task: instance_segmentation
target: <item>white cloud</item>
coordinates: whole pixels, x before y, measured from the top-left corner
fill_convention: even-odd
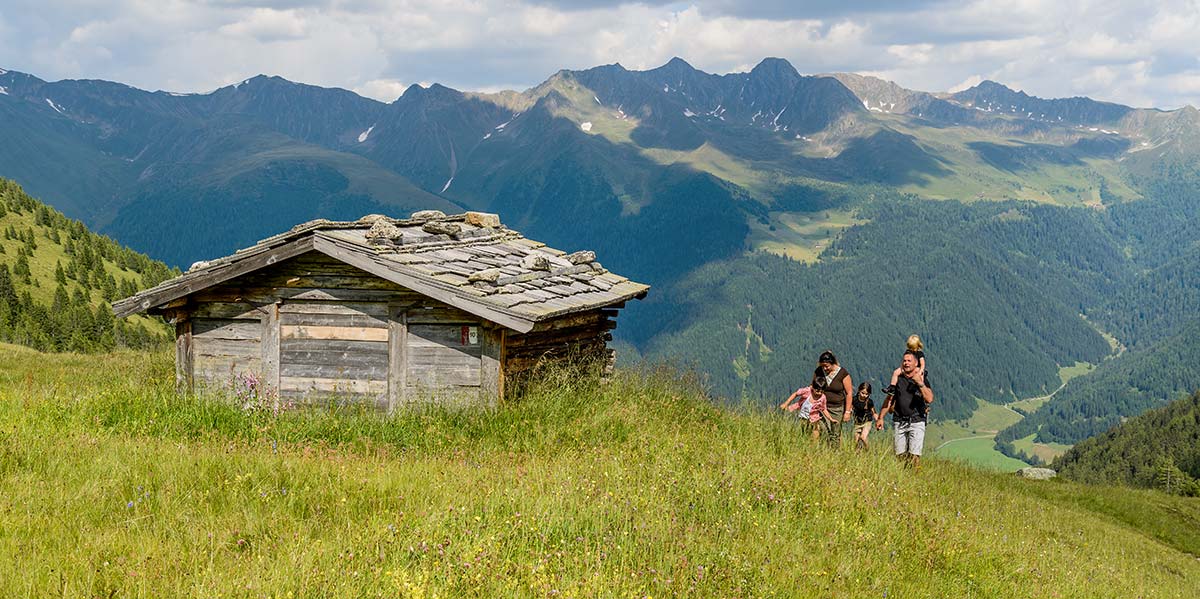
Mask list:
[[[983,77],[977,74],[975,74],[968,77],[959,83],[947,89],[947,92],[954,93],[965,90],[980,84],[983,80]]]
[[[533,86],[560,68],[578,69],[617,61],[630,68],[654,68],[676,55],[709,72],[745,71],[767,56],[787,57],[801,72],[857,71],[875,73],[910,88],[937,91],[991,78],[1045,98],[1085,94],[1106,100],[1171,107],[1200,101],[1194,35],[1200,28],[1200,9],[1193,0],[1166,0],[1145,6],[1106,0],[1066,3],[1049,0],[974,0],[964,3],[909,1],[877,6],[866,2],[739,3],[728,0],[696,0],[686,3],[651,0],[614,6],[591,0],[538,1],[528,0],[266,0],[253,3],[121,0],[104,3],[67,0],[10,0],[0,12],[0,47],[6,67],[29,71],[44,78],[87,77],[110,79],[150,89],[203,92],[262,72],[314,84],[343,87],[390,102],[409,81],[439,81],[462,90]]]
[[[400,97],[409,85],[394,79],[374,79],[353,87],[351,90],[360,95],[389,103]]]
[[[218,30],[221,34],[233,37],[247,37],[264,42],[268,42],[289,39],[300,39],[305,37],[308,29],[306,19],[293,10],[279,10],[268,8],[255,8],[239,20],[221,26]]]

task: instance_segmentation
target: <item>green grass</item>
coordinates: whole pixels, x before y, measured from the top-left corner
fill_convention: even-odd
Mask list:
[[[927,428],[926,445],[937,456],[955,460],[984,469],[1010,472],[1028,465],[1021,461],[1006,456],[995,449],[994,444],[995,434],[1020,420],[1021,416],[1007,407],[978,400],[978,407],[965,422],[949,421],[938,421],[930,423]]]
[[[1035,455],[1041,459],[1044,463],[1049,464],[1070,449],[1073,445],[1058,443],[1041,443],[1033,442],[1037,434],[1031,434],[1023,438],[1013,441],[1013,446],[1027,455]]]
[[[937,450],[936,455],[941,458],[963,461],[974,467],[1005,472],[1011,472],[1029,466],[1025,462],[1003,455],[994,449],[994,435],[976,438],[966,438],[952,441]]]
[[[808,263],[816,262],[819,255],[836,235],[846,228],[866,222],[855,218],[853,211],[839,210],[826,210],[813,213],[769,212],[769,225],[764,225],[756,221],[750,221],[751,231],[748,241],[749,246],[754,250],[765,251]]]
[[[70,260],[64,246],[67,234],[60,231],[60,243],[56,243],[47,237],[48,227],[37,225],[34,213],[19,213],[9,210],[0,219],[0,231],[12,226],[22,233],[31,228],[34,232],[37,248],[28,260],[32,279],[36,285],[26,285],[14,278],[18,292],[28,292],[34,301],[47,306],[51,304],[56,287],[55,274],[56,266],[60,264],[65,268]],[[25,243],[14,239],[5,239],[0,235],[0,245],[4,251],[0,256],[0,263],[7,263],[11,270],[17,259],[17,252]],[[113,275],[119,282],[124,279],[136,281],[140,287],[141,275],[122,268],[110,260],[103,259],[105,272]],[[135,315],[129,320],[151,331],[162,331],[166,328],[159,319],[152,319],[143,315]],[[94,306],[105,300],[100,289],[84,290]],[[76,288],[83,289],[77,282],[68,280],[67,291],[71,294]]]
[[[0,345],[0,580],[13,596],[518,597],[827,596],[850,597],[1191,597],[1200,583],[1200,503],[1141,491],[1053,482],[1036,484],[928,458],[919,472],[904,469],[880,446],[865,454],[813,447],[786,417],[721,410],[673,372],[621,372],[605,385],[590,377],[560,375],[493,412],[426,412],[383,415],[333,408],[269,414],[210,399],[175,396],[169,354],[47,355]]]

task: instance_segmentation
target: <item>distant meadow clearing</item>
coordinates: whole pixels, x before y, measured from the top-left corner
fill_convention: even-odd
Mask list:
[[[401,597],[1195,597],[1200,591],[1200,501],[1146,491],[1028,482],[931,458],[918,474],[898,466],[883,439],[867,453],[815,447],[779,414],[736,413],[711,405],[698,385],[669,371],[621,372],[610,382],[563,372],[493,412],[426,412],[385,415],[336,407],[274,412],[174,394],[170,353],[44,354],[0,345],[0,578],[5,596]]]

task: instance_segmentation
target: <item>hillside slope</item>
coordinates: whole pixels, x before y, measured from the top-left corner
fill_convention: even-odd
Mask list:
[[[740,414],[715,407],[701,393],[669,372],[642,376],[623,372],[607,385],[569,372],[493,412],[399,414],[388,419],[338,409],[272,413],[174,395],[169,354],[122,353],[100,356],[45,355],[0,345],[0,553],[20,558],[0,561],[0,576],[13,593],[82,595],[431,596],[475,597],[584,596],[1093,597],[1097,596],[1192,597],[1200,584],[1200,503],[1153,492],[1022,481],[1010,475],[988,475],[932,458],[919,473],[903,470],[881,445],[868,454],[817,449],[786,419],[776,414]]]
[[[1161,488],[1170,492],[1200,495],[1200,486],[1195,486],[1195,479],[1200,478],[1200,392],[1128,420],[1100,435],[1080,442],[1053,463],[1062,475],[1074,480],[1096,484],[1116,484]]]
[[[168,329],[158,318],[138,317],[128,320],[115,320],[108,304],[155,284],[179,273],[159,262],[121,246],[111,239],[92,233],[80,222],[71,220],[28,195],[14,182],[0,178],[0,341],[14,342],[46,351],[104,351],[119,347],[143,347],[170,340]]]

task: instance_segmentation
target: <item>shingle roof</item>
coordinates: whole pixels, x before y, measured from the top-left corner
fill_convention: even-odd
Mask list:
[[[565,253],[528,238],[501,225],[495,215],[470,212],[449,217],[435,211],[422,211],[405,220],[373,215],[349,222],[319,220],[307,222],[227,257],[195,265],[186,274],[113,304],[114,313],[120,317],[158,307],[208,287],[310,250],[319,252],[473,314],[523,332],[530,330],[536,323],[565,314],[610,306],[644,296],[649,287],[603,269],[592,252]]]

